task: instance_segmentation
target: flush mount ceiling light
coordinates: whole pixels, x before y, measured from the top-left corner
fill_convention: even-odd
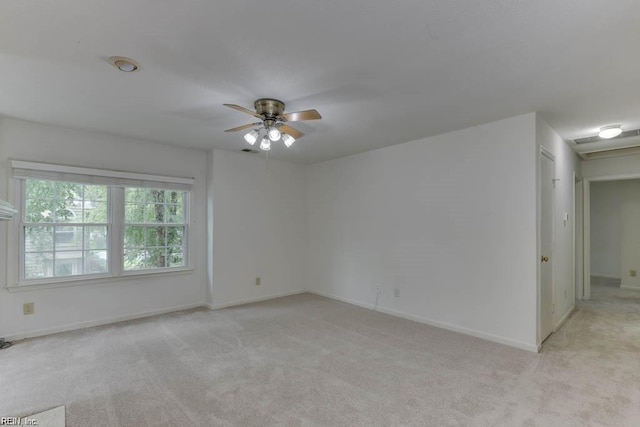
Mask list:
[[[233,104],[224,104],[225,106],[251,115],[261,120],[261,121],[226,130],[225,132],[235,132],[251,128],[255,128],[243,136],[245,140],[252,145],[258,140],[261,131],[264,130],[265,134],[262,139],[260,144],[260,148],[265,151],[271,150],[271,142],[275,142],[281,140],[287,148],[291,147],[293,143],[305,134],[285,123],[292,122],[310,120],[317,120],[322,118],[320,114],[315,110],[308,110],[291,113],[284,113],[285,105],[283,102],[275,99],[257,99],[254,104],[255,112],[240,106]]]
[[[600,138],[607,139],[613,138],[620,135],[622,133],[621,126],[619,125],[610,125],[608,126],[602,127],[598,135]]]
[[[132,59],[124,57],[117,56],[113,56],[108,58],[108,62],[115,67],[121,71],[126,72],[133,72],[139,70],[140,64],[136,61]]]

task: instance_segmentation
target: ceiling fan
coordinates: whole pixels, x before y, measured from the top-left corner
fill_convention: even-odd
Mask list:
[[[286,147],[290,147],[297,139],[301,138],[304,134],[286,123],[291,122],[322,119],[321,115],[314,109],[307,110],[284,114],[285,104],[281,101],[275,99],[263,98],[255,101],[254,105],[255,111],[233,104],[222,104],[225,106],[251,115],[261,120],[260,121],[225,130],[225,132],[235,132],[251,128],[255,128],[243,136],[249,144],[254,145],[260,136],[262,131],[265,130],[259,148],[265,151],[269,151],[271,147],[271,142],[282,140]]]

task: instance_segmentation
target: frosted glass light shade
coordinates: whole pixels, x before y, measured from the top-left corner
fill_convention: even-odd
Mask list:
[[[259,147],[263,150],[265,151],[269,151],[271,146],[271,142],[265,135],[262,140]]]
[[[604,139],[608,139],[613,138],[621,134],[622,132],[621,127],[618,125],[611,125],[613,126],[608,126],[602,127],[599,133],[599,137]]]
[[[259,132],[255,129],[246,134],[244,136],[245,141],[249,143],[250,145],[254,145],[258,138],[259,134],[259,133]]]
[[[282,139],[287,148],[291,147],[295,141],[295,138],[290,135],[282,133]]]
[[[268,132],[268,136],[271,141],[276,141],[280,139],[281,135],[281,133],[277,128],[273,127],[274,128],[270,128]]]

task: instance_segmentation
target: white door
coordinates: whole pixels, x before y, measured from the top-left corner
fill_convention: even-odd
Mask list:
[[[541,291],[540,300],[540,342],[544,341],[553,331],[554,327],[553,318],[554,309],[553,298],[553,281],[552,254],[553,250],[554,186],[554,159],[542,151],[540,158],[540,177],[541,199],[540,213],[541,217],[540,232],[540,287]]]

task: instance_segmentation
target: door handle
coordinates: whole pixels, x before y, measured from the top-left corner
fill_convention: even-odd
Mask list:
[[[546,256],[542,256],[541,258],[541,262],[548,262],[549,260],[550,259]]]

